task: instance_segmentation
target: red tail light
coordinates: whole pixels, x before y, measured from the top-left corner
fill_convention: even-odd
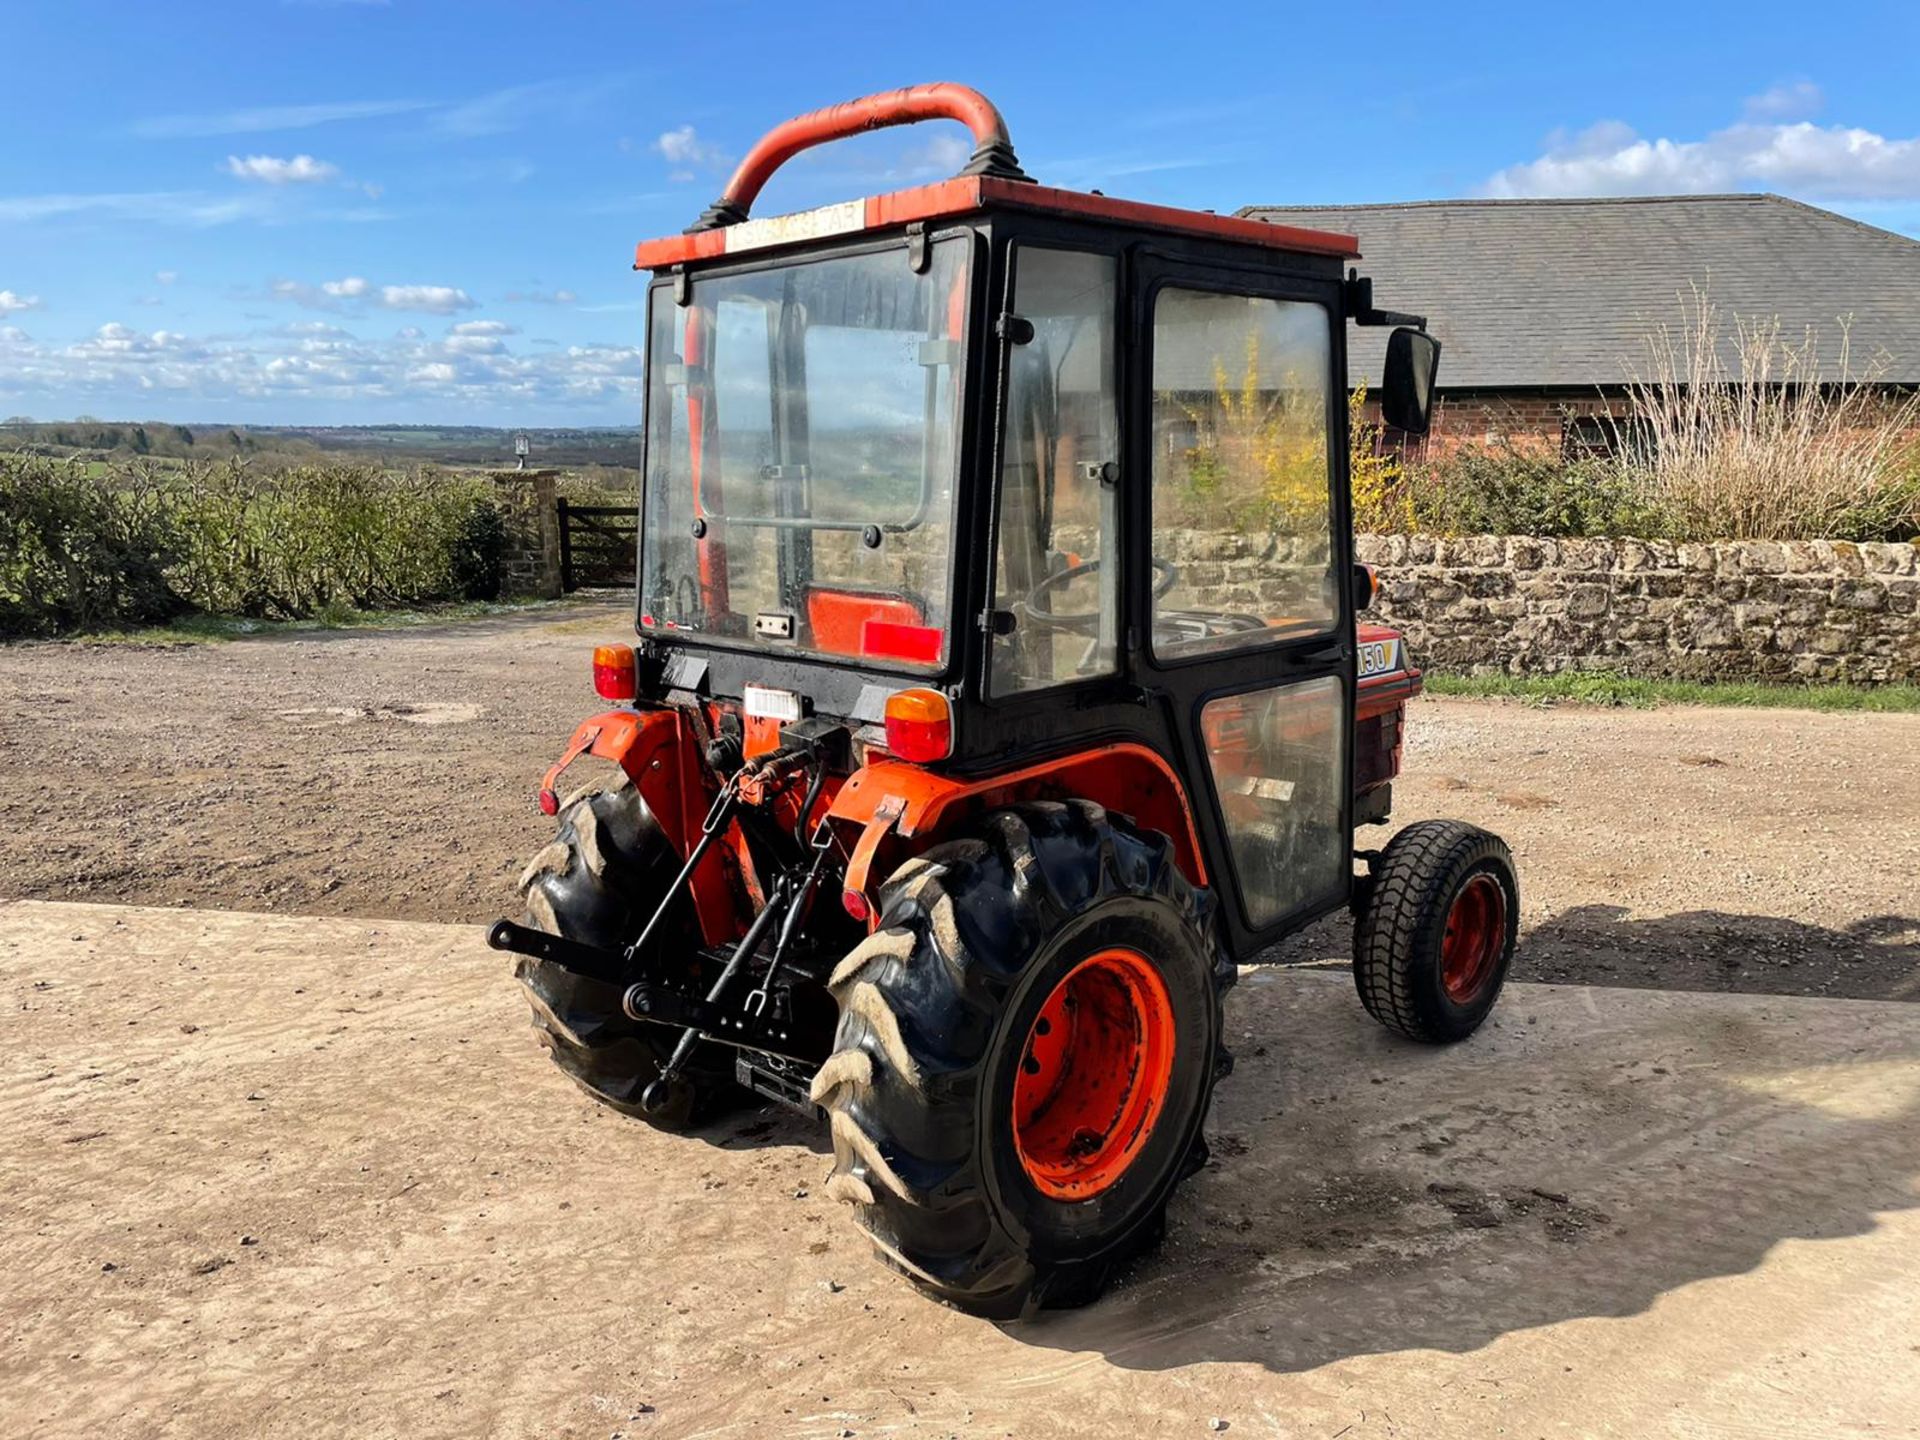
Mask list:
[[[593,659],[594,687],[599,696],[610,701],[622,702],[634,700],[637,693],[636,666],[635,653],[630,645],[602,645],[596,648]]]
[[[947,758],[953,751],[953,729],[951,711],[947,697],[934,689],[916,687],[896,692],[887,699],[884,712],[887,749],[898,758],[914,762],[931,762]]]
[[[866,657],[898,659],[918,663],[937,663],[941,657],[943,633],[935,627],[868,619],[862,625],[860,651]]]

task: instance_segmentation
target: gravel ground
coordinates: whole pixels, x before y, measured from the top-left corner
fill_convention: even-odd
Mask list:
[[[510,907],[515,873],[551,830],[532,802],[537,777],[595,701],[586,680],[589,647],[628,631],[622,603],[595,601],[443,627],[326,632],[199,646],[13,644],[0,649],[0,895],[379,918],[485,922]],[[1507,836],[1521,867],[1524,933],[1515,978],[1663,988],[1920,999],[1920,716],[1678,708],[1649,712],[1425,698],[1414,705],[1395,821],[1457,814]],[[1266,957],[1293,964],[1341,964],[1349,940],[1344,916],[1318,925]]]

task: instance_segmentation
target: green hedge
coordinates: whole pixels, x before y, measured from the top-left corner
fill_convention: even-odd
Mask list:
[[[371,609],[458,599],[493,599],[500,593],[504,521],[487,483],[425,470],[402,474],[364,466],[304,466],[257,472],[240,463],[162,467],[136,462],[108,469],[28,456],[0,456],[0,635],[30,635],[149,625],[191,610],[284,620],[342,608]]]
[[[1670,533],[1672,525],[1641,483],[1615,466],[1599,462],[1564,462],[1558,458],[1499,450],[1463,449],[1420,468],[1413,476],[1413,507],[1419,528],[1438,533],[1558,536],[1626,536],[1657,539]]]

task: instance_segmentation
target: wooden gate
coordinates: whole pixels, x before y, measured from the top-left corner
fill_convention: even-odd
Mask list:
[[[559,527],[562,588],[569,592],[585,587],[631,587],[636,583],[637,507],[577,505],[560,496],[557,500]]]

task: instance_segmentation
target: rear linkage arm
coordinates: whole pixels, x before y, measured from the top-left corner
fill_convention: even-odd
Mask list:
[[[688,1057],[702,1038],[812,1064],[818,1059],[817,1048],[785,1021],[768,1013],[773,985],[832,852],[834,838],[827,817],[822,817],[809,842],[810,859],[804,872],[796,868],[779,875],[766,904],[737,945],[703,1001],[643,980],[627,987],[621,1008],[632,1019],[683,1028],[671,1058],[641,1095],[641,1106],[651,1111],[668,1105]],[[811,758],[816,768],[801,816],[802,826],[824,779],[825,759],[784,749],[762,757],[727,778],[702,824],[702,834],[634,943],[617,952],[500,919],[487,932],[491,948],[529,955],[593,976],[634,974],[658,925],[743,801],[742,789],[753,792],[746,800],[760,802]],[[764,977],[738,1012],[722,1007],[719,1002],[778,921],[780,925]]]

